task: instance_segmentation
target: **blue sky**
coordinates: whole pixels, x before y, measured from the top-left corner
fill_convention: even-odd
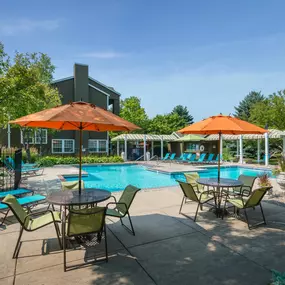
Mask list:
[[[221,112],[226,114],[233,113],[233,108],[251,90],[261,91],[266,94],[285,88],[285,26],[284,21],[285,1],[271,0],[232,1],[226,0],[189,1],[151,0],[66,1],[24,1],[2,0],[0,14],[0,40],[4,43],[6,51],[11,54],[16,50],[23,52],[41,51],[48,54],[56,66],[55,79],[72,76],[74,62],[89,64],[89,72],[91,76],[108,85],[112,86],[122,94],[122,98],[134,95],[141,98],[142,105],[150,116],[170,112],[176,104],[186,105],[196,121]]]

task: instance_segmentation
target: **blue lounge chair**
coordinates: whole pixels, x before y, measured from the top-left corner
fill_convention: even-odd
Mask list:
[[[187,153],[182,153],[179,158],[176,159],[176,162],[179,163],[185,161],[186,161],[187,155],[188,157]]]
[[[203,163],[204,159],[205,159],[206,153],[202,153],[197,161],[193,161],[193,163]]]
[[[191,163],[195,161],[196,155],[197,154],[193,153],[189,155],[188,158],[188,163]]]
[[[206,163],[210,163],[213,162],[214,154],[212,153],[210,153],[208,157],[205,161]]]
[[[169,159],[171,161],[173,161],[175,159],[176,153],[172,153]]]
[[[29,209],[30,206],[33,206],[39,203],[45,202],[46,198],[45,196],[36,194],[37,195],[33,195],[20,198],[17,199],[18,202],[21,206],[26,207]],[[1,212],[4,216],[4,217],[0,225],[1,227],[5,221],[8,214],[10,210],[8,206],[6,204],[0,203],[0,214]]]
[[[169,159],[170,153],[166,153],[166,154],[162,159],[162,160],[166,160]]]
[[[27,167],[29,168],[22,168],[21,171],[23,175],[42,175],[44,170],[43,168],[33,168]],[[15,167],[14,166],[13,168],[13,164],[9,163],[11,162],[11,158],[7,158],[5,161],[4,159],[4,163],[6,167],[9,171],[13,172],[15,171]],[[42,171],[41,172],[41,173],[38,172]],[[14,165],[15,166],[15,163]]]
[[[22,160],[22,169],[38,168],[36,166],[36,163],[24,163]],[[13,158],[11,157],[7,157],[6,160],[12,167],[13,168],[15,169],[15,162]]]
[[[33,192],[33,191],[28,189],[22,188],[18,188],[20,189],[14,189],[7,191],[0,192],[0,200],[4,199],[8,194],[15,196],[15,197],[19,197],[25,195],[34,193]]]

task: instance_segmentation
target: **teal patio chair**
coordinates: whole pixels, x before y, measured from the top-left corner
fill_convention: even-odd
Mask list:
[[[211,163],[213,161],[214,155],[215,154],[211,153],[207,156],[209,157],[204,161],[207,163]]]
[[[24,230],[28,232],[35,231],[48,225],[53,223],[55,228],[60,248],[62,248],[61,244],[59,227],[58,225],[61,221],[60,217],[60,213],[55,211],[47,210],[40,212],[31,213],[27,213],[20,204],[15,197],[9,194],[3,199],[2,203],[9,207],[20,224],[21,226],[19,235],[13,255],[13,258],[17,258],[20,250],[21,244],[21,238]]]
[[[202,164],[205,158],[206,154],[207,153],[202,153],[197,161],[193,161],[192,163],[195,163]]]
[[[28,210],[32,207],[40,203],[42,203],[46,202],[46,197],[42,195],[36,194],[37,195],[33,195],[22,197],[17,199],[17,203],[21,206],[27,208]],[[4,202],[5,198],[10,195],[11,196],[16,197],[11,194],[12,193],[14,192],[12,190],[10,193],[5,196],[4,201],[3,199],[0,203],[0,213],[4,215],[4,216],[0,225],[1,226],[3,225],[5,221],[10,210],[10,209]],[[15,191],[16,196],[18,196],[20,191]],[[9,191],[5,192],[8,193]]]
[[[196,155],[195,153],[192,153],[188,155],[187,160],[188,163],[191,163],[195,161]]]
[[[175,160],[176,154],[177,153],[172,153],[170,157],[169,158],[170,162],[171,161]]]
[[[118,202],[114,196],[112,196],[115,201],[116,202],[111,202],[107,204],[107,216],[110,216],[115,217],[120,219],[122,227],[123,226],[134,235],[135,235],[135,231],[134,230],[129,212],[129,209],[137,193],[141,189],[131,185],[128,185],[123,192]],[[131,229],[129,228],[124,224],[122,219],[127,215],[128,216]],[[109,208],[110,204],[116,206],[113,208]]]
[[[200,193],[198,193],[194,190],[193,186],[189,183],[184,182],[177,180],[180,186],[183,193],[183,197],[179,211],[179,214],[181,214],[191,219],[195,222],[196,222],[197,215],[199,210],[203,204],[207,204],[212,205],[208,202],[212,200],[213,200],[215,204],[216,204],[214,195],[212,190],[208,191],[204,191]],[[184,204],[189,202],[191,201],[195,202],[197,203],[197,207],[196,212],[194,218],[192,218],[187,215],[182,213],[182,208]]]
[[[106,213],[106,207],[92,207],[94,208],[80,209],[81,210],[70,209],[69,211],[67,223],[67,231],[64,237],[63,247],[64,261],[64,271],[68,270],[66,259],[66,240],[73,237],[89,235],[92,234],[97,234],[97,242],[101,242],[102,236],[104,233],[105,245],[105,259],[108,263],[108,258],[107,239],[105,219]],[[82,265],[91,264],[97,261],[94,258],[94,260],[86,263],[78,264],[70,266],[70,268],[78,267]]]
[[[170,153],[166,153],[166,154],[162,159],[162,160],[166,160],[169,159]]]
[[[248,225],[249,230],[263,224],[266,224],[266,222],[261,202],[266,192],[272,189],[271,185],[270,187],[262,187],[255,190],[251,193],[249,197],[246,198],[241,196],[241,197],[230,198],[229,194],[226,196],[224,206],[224,210],[222,216],[222,220],[224,217],[224,213],[226,209],[230,208],[231,207],[226,207],[227,203],[229,203],[233,205],[234,209],[234,213],[238,213],[240,209],[244,210],[247,225]],[[247,213],[247,209],[251,208],[256,209],[254,208],[258,206],[260,206],[260,208],[263,220],[262,222],[259,222],[253,225],[250,225]]]

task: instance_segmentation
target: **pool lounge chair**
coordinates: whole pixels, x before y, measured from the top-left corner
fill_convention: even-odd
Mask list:
[[[175,160],[177,163],[181,163],[186,162],[188,155],[187,153],[182,153],[184,154],[181,154],[179,158]]]
[[[162,160],[166,160],[169,159],[170,153],[166,153],[166,154],[162,159]]]
[[[55,229],[60,247],[61,248],[60,232],[58,225],[61,221],[59,212],[55,212],[48,210],[42,211],[44,212],[28,213],[26,212],[19,201],[20,199],[24,199],[26,198],[21,198],[17,200],[14,196],[8,194],[2,202],[2,206],[3,205],[10,209],[13,213],[15,217],[18,221],[20,223],[21,227],[19,235],[14,252],[13,258],[17,258],[21,247],[21,238],[24,230],[30,232],[35,231],[41,228],[53,223],[55,227]],[[34,196],[29,196],[32,197]]]
[[[109,216],[119,218],[121,222],[121,225],[125,227],[126,231],[127,230],[135,236],[135,232],[132,223],[131,218],[129,213],[129,209],[138,191],[141,189],[131,185],[128,185],[123,192],[118,202],[114,196],[110,196],[116,201],[114,202],[109,202],[107,205],[107,210],[106,215]],[[131,229],[129,228],[124,224],[122,219],[127,215],[128,216]],[[114,208],[109,208],[110,205],[115,206]]]
[[[266,192],[272,189],[272,186],[269,187],[264,187],[254,190],[248,198],[241,197],[231,198],[230,198],[228,194],[225,199],[224,209],[222,217],[223,220],[224,216],[224,213],[226,209],[230,208],[231,207],[226,207],[227,203],[229,203],[233,205],[234,209],[234,213],[238,213],[240,209],[244,210],[246,220],[248,227],[249,230],[263,224],[266,224],[266,222],[264,214],[262,207],[261,202]],[[263,220],[262,222],[259,222],[253,225],[250,225],[249,222],[247,211],[247,209],[251,208],[256,209],[254,208],[258,206],[260,206],[260,208]]]
[[[44,170],[43,168],[22,168],[21,171],[22,174],[25,175],[31,176],[32,175],[42,175]],[[15,167],[13,167],[13,166],[9,161],[9,159],[5,159],[7,160],[4,160],[4,165],[5,165],[7,170],[10,172],[14,172],[15,171]]]
[[[196,157],[196,154],[194,153],[190,154],[189,154],[187,158],[187,162],[190,163],[194,162]]]
[[[204,161],[206,154],[207,153],[202,153],[197,161],[193,161],[192,163],[198,164],[202,164]]]
[[[212,190],[208,191],[204,191],[200,193],[196,192],[191,184],[187,183],[177,180],[179,184],[184,195],[181,204],[179,211],[179,214],[181,214],[191,219],[195,222],[196,220],[199,209],[199,206],[202,210],[202,205],[206,203],[212,205],[208,202],[212,200],[215,202],[214,196]],[[192,218],[187,215],[182,213],[182,208],[184,204],[191,202],[191,201],[195,202],[198,204],[194,218]]]
[[[205,163],[212,163],[213,161],[214,155],[215,154],[211,153],[207,156],[209,157],[205,160]]]
[[[38,168],[36,166],[36,163],[24,163],[22,160],[22,169]],[[15,169],[15,162],[13,158],[11,157],[7,157],[6,159],[8,162],[12,167],[13,168]]]
[[[17,188],[19,189],[14,189],[6,191],[4,191],[0,192],[0,200],[4,199],[8,194],[12,195],[16,197],[20,197],[24,195],[31,194],[33,194],[33,191],[29,189],[23,188]]]
[[[36,194],[37,195],[33,195],[20,198],[16,199],[17,203],[18,204],[22,207],[25,207],[29,209],[30,207],[35,205],[41,203],[45,202],[46,198],[46,197],[42,195]],[[8,194],[0,203],[0,213],[4,215],[4,217],[0,225],[2,226],[3,225],[10,210],[10,208],[5,201],[7,201],[6,197],[15,197],[14,195]]]

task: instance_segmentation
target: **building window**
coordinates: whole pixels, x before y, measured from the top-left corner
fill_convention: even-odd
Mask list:
[[[198,151],[199,149],[199,144],[192,143],[188,143],[187,147],[187,151],[192,152]]]
[[[106,153],[108,145],[107,144],[107,140],[101,140],[89,139],[88,142],[88,151],[91,153]]]
[[[21,142],[23,145],[24,141],[26,144],[27,142],[30,144],[47,144],[48,140],[47,130],[45,129],[39,129],[35,130],[27,130],[23,132],[21,129]],[[25,137],[25,141],[24,139]]]
[[[74,153],[75,150],[74,145],[74,140],[72,139],[53,139],[52,142],[52,153],[63,153],[61,154],[68,153]]]

